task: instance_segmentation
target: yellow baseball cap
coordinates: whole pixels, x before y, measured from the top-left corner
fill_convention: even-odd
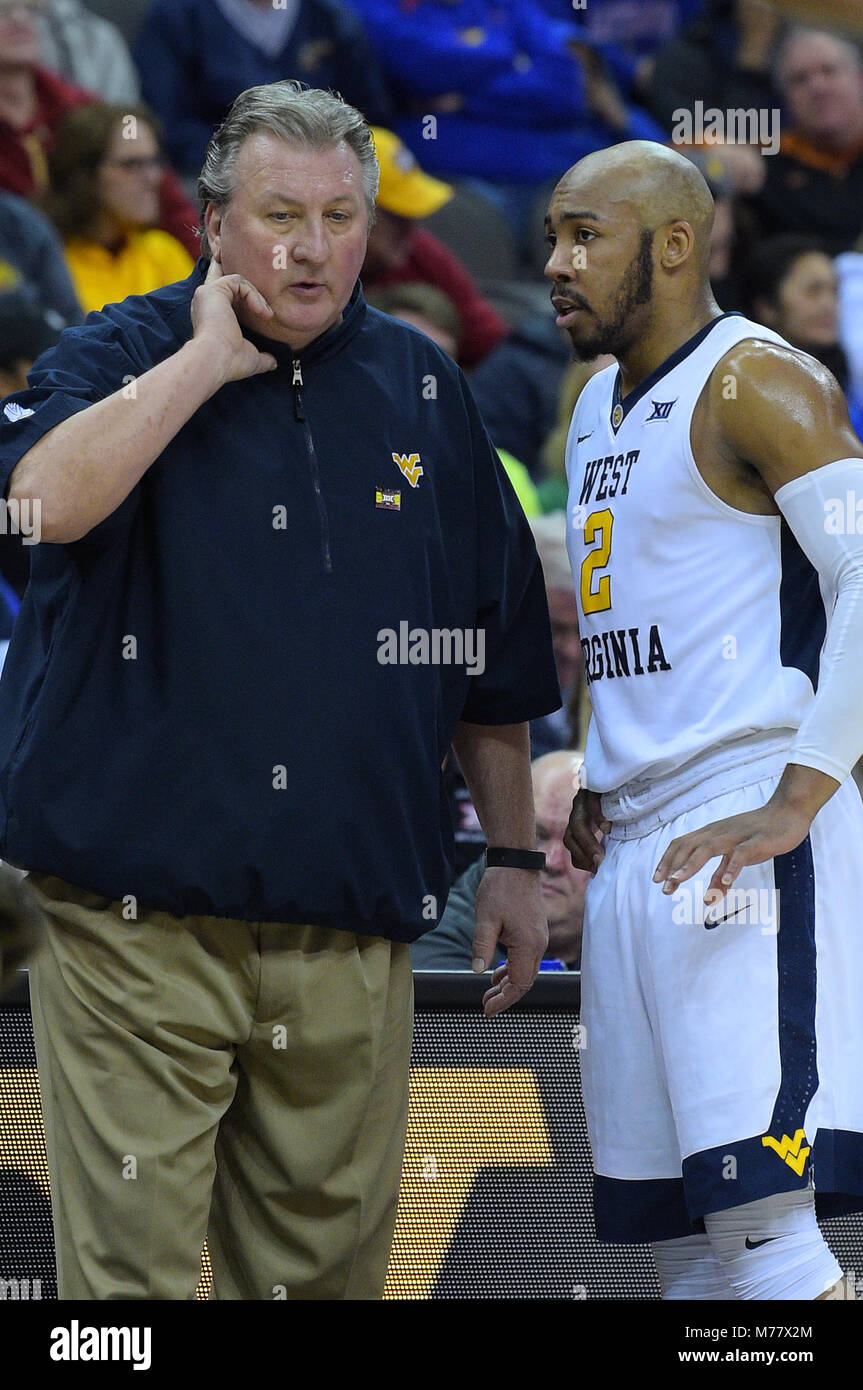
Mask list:
[[[379,206],[399,216],[410,218],[422,218],[436,211],[454,196],[454,190],[452,186],[423,172],[413,154],[394,133],[384,128],[371,126],[380,172],[380,184],[377,201]]]

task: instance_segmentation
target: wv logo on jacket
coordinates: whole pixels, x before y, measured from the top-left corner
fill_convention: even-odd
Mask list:
[[[423,474],[423,470],[420,464],[420,457],[418,453],[407,455],[392,452],[392,458],[402,473],[413,488],[417,487],[419,479]]]

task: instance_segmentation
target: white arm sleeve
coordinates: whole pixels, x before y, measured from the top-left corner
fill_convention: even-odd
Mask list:
[[[863,458],[848,458],[835,461],[787,483],[776,492],[775,500],[804,553],[836,596],[832,612],[828,614],[826,639],[821,654],[817,689],[814,702],[802,722],[790,750],[787,761],[815,768],[842,782],[863,753],[863,508],[861,504],[860,533],[856,527],[858,502],[863,504]]]

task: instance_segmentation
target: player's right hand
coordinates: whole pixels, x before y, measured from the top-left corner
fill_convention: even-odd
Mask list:
[[[575,868],[595,873],[605,856],[601,841],[611,828],[610,822],[601,814],[601,794],[580,787],[574,799],[567,829],[563,838],[564,845],[570,852],[572,863]]]
[[[275,369],[278,364],[271,354],[261,352],[244,335],[235,310],[242,305],[263,319],[272,318],[273,310],[259,290],[248,280],[238,274],[224,275],[218,262],[211,260],[205,281],[196,290],[191,303],[191,317],[194,339],[208,341],[224,360],[224,382],[243,379]]]

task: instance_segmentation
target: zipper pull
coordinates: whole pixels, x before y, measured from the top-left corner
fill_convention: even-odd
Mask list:
[[[303,384],[301,360],[295,357],[292,361],[293,371],[292,384],[294,391],[295,417],[297,421],[302,422],[306,420],[302,397],[301,388]]]

